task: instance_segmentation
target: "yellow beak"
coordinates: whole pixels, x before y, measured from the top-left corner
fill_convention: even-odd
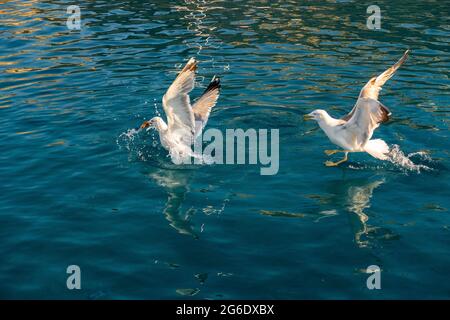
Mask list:
[[[314,119],[314,117],[308,114],[307,114],[303,116],[303,119],[306,121]]]

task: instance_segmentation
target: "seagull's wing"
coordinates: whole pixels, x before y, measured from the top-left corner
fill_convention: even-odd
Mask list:
[[[191,58],[168,89],[163,98],[163,107],[167,117],[168,123],[168,130],[173,137],[181,140],[186,143],[191,144],[193,138],[195,126],[194,114],[190,104],[189,92],[194,88],[195,76],[195,72],[197,68],[197,63],[195,59]]]
[[[369,98],[377,100],[382,87],[395,73],[406,60],[409,54],[410,50],[406,50],[402,57],[392,66],[385,71],[377,77],[373,77],[361,90],[359,98]],[[356,109],[356,104],[350,113],[340,119],[347,121],[352,117]]]
[[[392,66],[385,71],[377,77],[376,78],[375,83],[378,87],[382,87],[386,81],[390,79],[400,67],[406,60],[408,58],[410,50],[406,50],[402,57]]]
[[[391,113],[388,108],[378,101],[370,98],[359,98],[355,106],[355,110],[352,116],[347,123],[343,125],[343,129],[348,132],[354,145],[364,145],[367,141],[371,139],[374,130],[379,127],[380,124],[389,120]]]
[[[351,112],[341,118],[341,120],[348,121],[352,118],[355,112],[356,108],[357,103],[356,105],[355,103],[355,105],[352,109]]]
[[[216,104],[219,97],[220,91],[220,78],[214,76],[210,83],[200,98],[195,102],[193,106],[193,110],[195,118],[195,135],[197,136],[207,123],[210,113],[212,109]]]

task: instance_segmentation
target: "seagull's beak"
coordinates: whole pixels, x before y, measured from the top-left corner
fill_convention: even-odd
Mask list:
[[[311,114],[307,114],[303,116],[303,119],[306,121],[314,119],[314,118]]]
[[[150,126],[150,121],[145,121],[139,128],[139,130],[146,129],[144,128],[149,128]]]

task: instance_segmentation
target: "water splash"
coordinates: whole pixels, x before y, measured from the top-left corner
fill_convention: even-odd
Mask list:
[[[185,150],[181,150],[174,149],[170,150],[166,153],[159,140],[159,136],[157,132],[151,129],[147,134],[144,134],[145,130],[131,128],[126,131],[121,133],[116,140],[117,146],[121,149],[126,149],[129,154],[129,161],[133,161],[137,159],[143,161],[159,159],[164,162],[166,162],[163,158],[168,159],[173,165],[211,165],[215,163],[215,159],[209,155],[205,155],[200,152],[195,152],[188,146]]]
[[[161,112],[159,111],[158,102],[157,104],[157,100],[156,98],[152,99],[155,101],[153,102],[154,108],[154,112],[156,116],[161,117]]]
[[[121,133],[117,138],[116,143],[119,148],[128,152],[128,160],[131,162],[138,160],[143,161],[154,160],[160,154],[159,149],[161,149],[156,137],[153,132],[149,137],[151,139],[146,139],[147,135],[143,136],[142,134],[143,130],[135,129],[133,128]]]
[[[187,30],[192,33],[193,36],[182,42],[190,49],[195,50],[197,57],[201,60],[203,69],[208,69],[210,73],[221,73],[230,71],[230,64],[226,62],[222,56],[217,55],[217,51],[222,47],[224,43],[215,33],[216,27],[213,20],[211,18],[211,12],[218,9],[224,9],[220,7],[209,5],[207,1],[203,0],[184,0],[184,5],[176,5],[174,9],[184,13],[183,19],[186,20],[187,26]],[[196,87],[202,87],[206,77],[201,76],[197,76],[196,81]],[[177,69],[181,69],[183,64],[176,65]]]
[[[140,130],[137,130],[133,128],[134,129],[129,129],[125,132],[121,133],[117,139],[116,142],[119,147],[124,147],[129,151],[131,151],[136,137],[138,134]]]
[[[190,155],[195,159],[196,159],[198,164],[207,165],[211,165],[215,164],[215,160],[213,157],[209,155],[205,155],[201,153],[195,152],[194,152]]]
[[[433,169],[423,164],[415,164],[411,159],[419,157],[420,161],[426,161],[431,162],[432,160],[430,156],[424,151],[416,152],[405,155],[398,145],[393,145],[390,149],[388,156],[388,160],[396,166],[403,169],[407,171],[411,171],[419,173],[423,170],[433,170]]]

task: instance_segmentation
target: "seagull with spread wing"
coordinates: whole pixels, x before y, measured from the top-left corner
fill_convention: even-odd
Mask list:
[[[337,162],[326,161],[325,166],[336,166],[348,160],[348,153],[353,152],[366,152],[378,159],[384,160],[388,159],[389,148],[385,141],[378,139],[371,139],[374,131],[382,123],[388,121],[391,114],[388,108],[378,101],[379,93],[386,81],[390,79],[401,65],[404,63],[408,56],[409,49],[403,55],[400,60],[377,77],[373,77],[362,89],[355,105],[350,113],[340,119],[336,119],[332,117],[324,110],[316,110],[304,116],[305,120],[312,119],[316,121],[328,137],[332,143],[342,148],[344,150],[325,150],[326,155],[331,155],[340,152],[344,152],[344,158]]]
[[[162,100],[164,109],[167,119],[167,123],[160,117],[155,117],[141,125],[140,129],[148,129],[155,128],[158,132],[162,146],[170,152],[172,159],[178,162],[176,159],[184,159],[193,155],[191,147],[196,137],[200,135],[208,120],[211,110],[216,104],[220,91],[220,79],[215,75],[201,97],[196,100],[191,107],[189,93],[194,89],[195,79],[195,72],[197,69],[197,61],[193,58],[191,58],[168,89]]]

